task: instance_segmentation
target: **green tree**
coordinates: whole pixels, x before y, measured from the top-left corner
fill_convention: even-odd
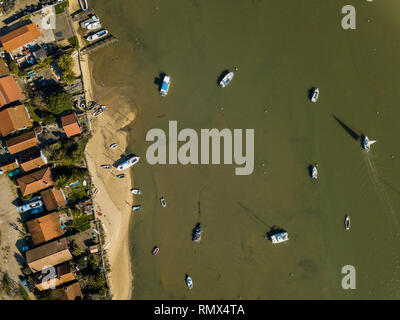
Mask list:
[[[65,91],[60,91],[62,92],[55,92],[48,96],[46,100],[48,108],[49,111],[54,114],[57,115],[63,112],[64,111],[72,109],[73,105],[73,96]]]
[[[58,189],[60,189],[66,185],[68,181],[68,177],[65,175],[62,175],[58,176],[55,182],[55,187]]]

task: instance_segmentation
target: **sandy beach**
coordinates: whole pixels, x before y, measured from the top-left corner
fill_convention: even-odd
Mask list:
[[[95,97],[96,85],[90,71],[89,55],[81,56],[80,63],[87,101],[95,101],[108,107],[105,113],[92,121],[92,137],[86,149],[86,156],[88,167],[94,186],[99,191],[94,197],[94,204],[98,217],[101,221],[105,232],[105,243],[110,243],[106,250],[110,265],[109,282],[114,300],[125,300],[131,298],[132,288],[132,276],[128,237],[129,233],[129,224],[131,215],[132,197],[130,190],[132,186],[132,179],[129,169],[123,173],[127,176],[123,179],[118,179],[116,169],[108,170],[101,168],[102,164],[112,164],[125,153],[127,142],[126,134],[122,129],[134,120],[134,115],[128,103],[121,102],[121,98],[114,95],[112,88],[101,88],[103,95]],[[73,24],[81,48],[86,46],[78,31],[80,22],[74,22]],[[69,13],[79,10],[78,0],[71,0],[69,4]],[[111,143],[117,143],[119,148],[113,149],[108,148]],[[114,109],[113,104],[118,100],[118,112]]]

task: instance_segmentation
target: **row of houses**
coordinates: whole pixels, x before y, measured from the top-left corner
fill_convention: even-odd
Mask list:
[[[0,68],[0,133],[4,141],[4,146],[10,159],[1,165],[1,173],[17,171],[17,177],[16,181],[22,197],[39,194],[46,209],[46,214],[26,222],[27,227],[34,247],[25,252],[26,262],[33,274],[35,285],[38,290],[47,290],[47,280],[42,270],[49,266],[53,266],[55,273],[55,284],[63,299],[74,300],[83,298],[79,283],[71,271],[70,262],[72,258],[68,242],[59,218],[59,209],[66,206],[66,198],[62,189],[56,189],[54,177],[46,159],[41,150],[39,136],[41,128],[37,126],[33,127],[32,118],[24,103],[25,97],[13,76],[7,73],[7,68]],[[23,47],[30,44],[42,36],[36,24],[30,23],[16,28],[0,37],[0,41],[5,51],[12,56],[23,50]],[[60,118],[66,136],[71,137],[81,133],[76,114],[73,112]]]

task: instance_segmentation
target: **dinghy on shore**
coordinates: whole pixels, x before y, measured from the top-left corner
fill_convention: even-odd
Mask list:
[[[79,4],[82,10],[86,12],[87,10],[88,12],[88,7],[87,0],[79,0]]]

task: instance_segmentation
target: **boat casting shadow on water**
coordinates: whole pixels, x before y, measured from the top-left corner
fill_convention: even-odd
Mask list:
[[[154,84],[158,86],[158,87],[157,91],[160,92],[163,82],[163,80],[166,75],[166,73],[162,72],[160,73],[158,79],[157,76],[154,80]]]
[[[217,86],[220,86],[220,83],[223,79],[229,72],[230,71],[226,69],[222,71],[217,79]]]
[[[266,234],[265,238],[271,241],[272,241],[272,236],[278,233],[287,232],[287,231],[279,227],[275,226],[273,226]]]
[[[356,140],[360,139],[360,137],[362,138],[362,134],[359,134],[357,133],[343,122],[338,118],[334,115],[332,113],[332,116],[341,126],[354,140]],[[361,139],[361,144],[363,140],[363,139]]]

